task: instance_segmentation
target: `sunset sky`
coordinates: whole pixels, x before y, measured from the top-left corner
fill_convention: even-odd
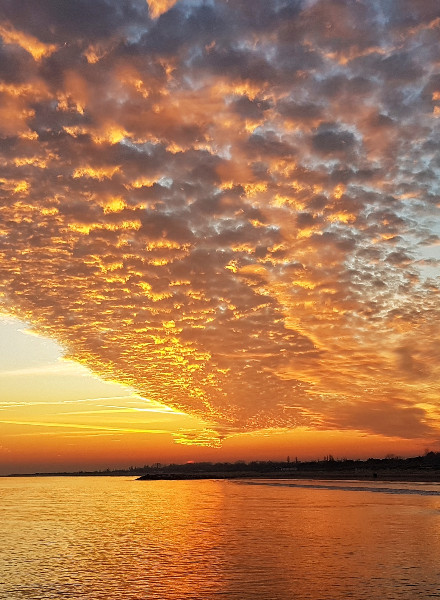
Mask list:
[[[440,4],[436,0],[77,0],[1,0],[0,17],[0,473],[123,466],[192,460],[283,459],[292,457],[413,455],[440,448],[440,52]]]

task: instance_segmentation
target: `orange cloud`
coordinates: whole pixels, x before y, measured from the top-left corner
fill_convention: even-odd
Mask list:
[[[170,8],[176,4],[178,0],[148,0],[149,10],[150,14],[153,19],[157,19],[160,15],[168,11]]]
[[[50,56],[55,51],[57,47],[55,44],[45,44],[35,37],[22,31],[16,30],[9,22],[5,22],[0,25],[0,35],[6,44],[16,44],[31,54],[35,61],[39,61],[43,58]]]
[[[61,342],[68,356],[106,378],[130,385],[145,397],[204,420],[206,432],[178,431],[175,437],[182,443],[217,444],[221,438],[241,432],[300,427],[393,434],[384,421],[395,415],[395,435],[433,438],[438,435],[437,403],[440,362],[438,352],[439,282],[423,270],[436,259],[428,254],[439,240],[436,170],[438,78],[433,74],[437,58],[429,39],[433,14],[418,14],[420,28],[404,25],[386,8],[386,41],[378,39],[376,6],[319,2],[281,13],[277,3],[256,0],[250,12],[242,4],[182,2],[153,2],[129,10],[110,3],[102,24],[47,13],[51,25],[39,32],[17,14],[0,29],[13,70],[1,71],[2,116],[0,130],[3,137],[0,216],[1,299],[5,311],[29,321],[36,330]]]

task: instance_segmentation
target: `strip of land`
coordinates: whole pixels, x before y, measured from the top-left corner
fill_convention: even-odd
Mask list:
[[[255,478],[286,479],[400,481],[440,482],[440,452],[429,452],[422,456],[409,458],[389,457],[381,459],[370,458],[366,460],[335,459],[330,455],[319,461],[261,461],[247,462],[243,461],[216,463],[206,462],[162,465],[158,463],[125,469],[90,471],[39,473],[9,476],[132,476],[140,480],[150,480],[232,479]]]
[[[411,471],[395,469],[377,471],[372,471],[367,470],[344,470],[329,472],[325,470],[310,470],[291,472],[287,471],[283,472],[277,471],[253,472],[244,471],[233,473],[210,473],[203,472],[187,474],[181,473],[158,473],[150,472],[137,477],[138,480],[181,480],[204,479],[236,479],[253,478],[272,479],[311,480],[347,480],[413,482],[440,482],[440,471],[421,471],[415,470]]]

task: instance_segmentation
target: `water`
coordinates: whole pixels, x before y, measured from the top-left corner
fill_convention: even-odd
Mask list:
[[[48,600],[53,599],[86,600],[214,600],[218,599],[237,600],[404,600],[440,598],[440,484],[425,484],[250,480],[236,481],[135,481],[129,478],[96,477],[92,478],[0,478],[0,600]]]

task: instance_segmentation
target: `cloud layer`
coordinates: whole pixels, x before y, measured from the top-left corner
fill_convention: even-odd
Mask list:
[[[368,1],[334,0],[255,0],[167,1],[115,0],[39,2],[4,0],[0,9],[0,258],[0,299],[6,311],[32,323],[37,330],[60,341],[68,356],[108,378],[130,385],[146,397],[203,418],[218,434],[302,425],[323,429],[354,429],[391,436],[430,438],[438,437],[440,362],[439,337],[439,176],[440,70],[438,56],[440,13],[437,0]]]

